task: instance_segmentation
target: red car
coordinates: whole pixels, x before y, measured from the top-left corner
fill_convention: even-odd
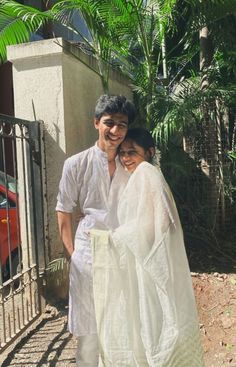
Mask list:
[[[20,239],[20,235],[19,222],[17,202],[16,181],[14,178],[8,175],[6,176],[4,172],[0,171],[0,258],[2,274],[4,280],[16,274],[19,263]],[[6,181],[8,187],[6,187]]]

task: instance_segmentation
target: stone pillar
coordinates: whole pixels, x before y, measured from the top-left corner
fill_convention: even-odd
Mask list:
[[[97,71],[96,60],[92,57],[84,54],[74,46],[61,39],[52,39],[8,47],[8,59],[13,65],[13,78],[14,94],[15,116],[27,120],[40,120],[44,121],[45,143],[45,218],[46,248],[49,260],[58,257],[62,252],[62,245],[58,235],[55,211],[56,199],[63,163],[65,158],[93,145],[97,137],[96,131],[93,127],[93,118],[94,108],[97,98],[103,93],[101,81]],[[125,94],[129,99],[133,97],[127,81],[119,73],[111,72],[110,89],[110,94]]]

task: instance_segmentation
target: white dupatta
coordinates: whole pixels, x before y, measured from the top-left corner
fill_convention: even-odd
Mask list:
[[[93,280],[95,309],[100,349],[100,358],[99,367],[126,367],[204,367],[200,342],[195,301],[189,269],[184,246],[182,230],[174,200],[167,184],[160,170],[146,162],[142,162],[137,168],[130,178],[118,208],[118,215],[120,226],[113,232],[95,230],[91,231],[91,239],[93,255]]]

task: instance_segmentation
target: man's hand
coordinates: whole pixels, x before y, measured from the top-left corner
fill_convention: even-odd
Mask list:
[[[64,245],[65,255],[68,260],[70,259],[72,254],[74,250],[73,238],[72,223],[72,213],[60,212],[58,210],[57,214],[59,230],[60,236],[62,240]]]

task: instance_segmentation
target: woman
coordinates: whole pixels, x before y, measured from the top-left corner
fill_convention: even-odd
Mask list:
[[[176,206],[170,190],[161,172],[160,168],[151,164],[155,154],[155,146],[152,136],[146,130],[138,128],[130,130],[120,148],[120,159],[126,170],[132,173],[118,207],[118,217],[120,225],[116,230],[107,232],[97,230],[91,231],[93,255],[93,273],[95,308],[100,347],[100,366],[177,367],[199,367],[204,365],[200,343],[196,308],[190,273],[184,246],[183,235]]]

